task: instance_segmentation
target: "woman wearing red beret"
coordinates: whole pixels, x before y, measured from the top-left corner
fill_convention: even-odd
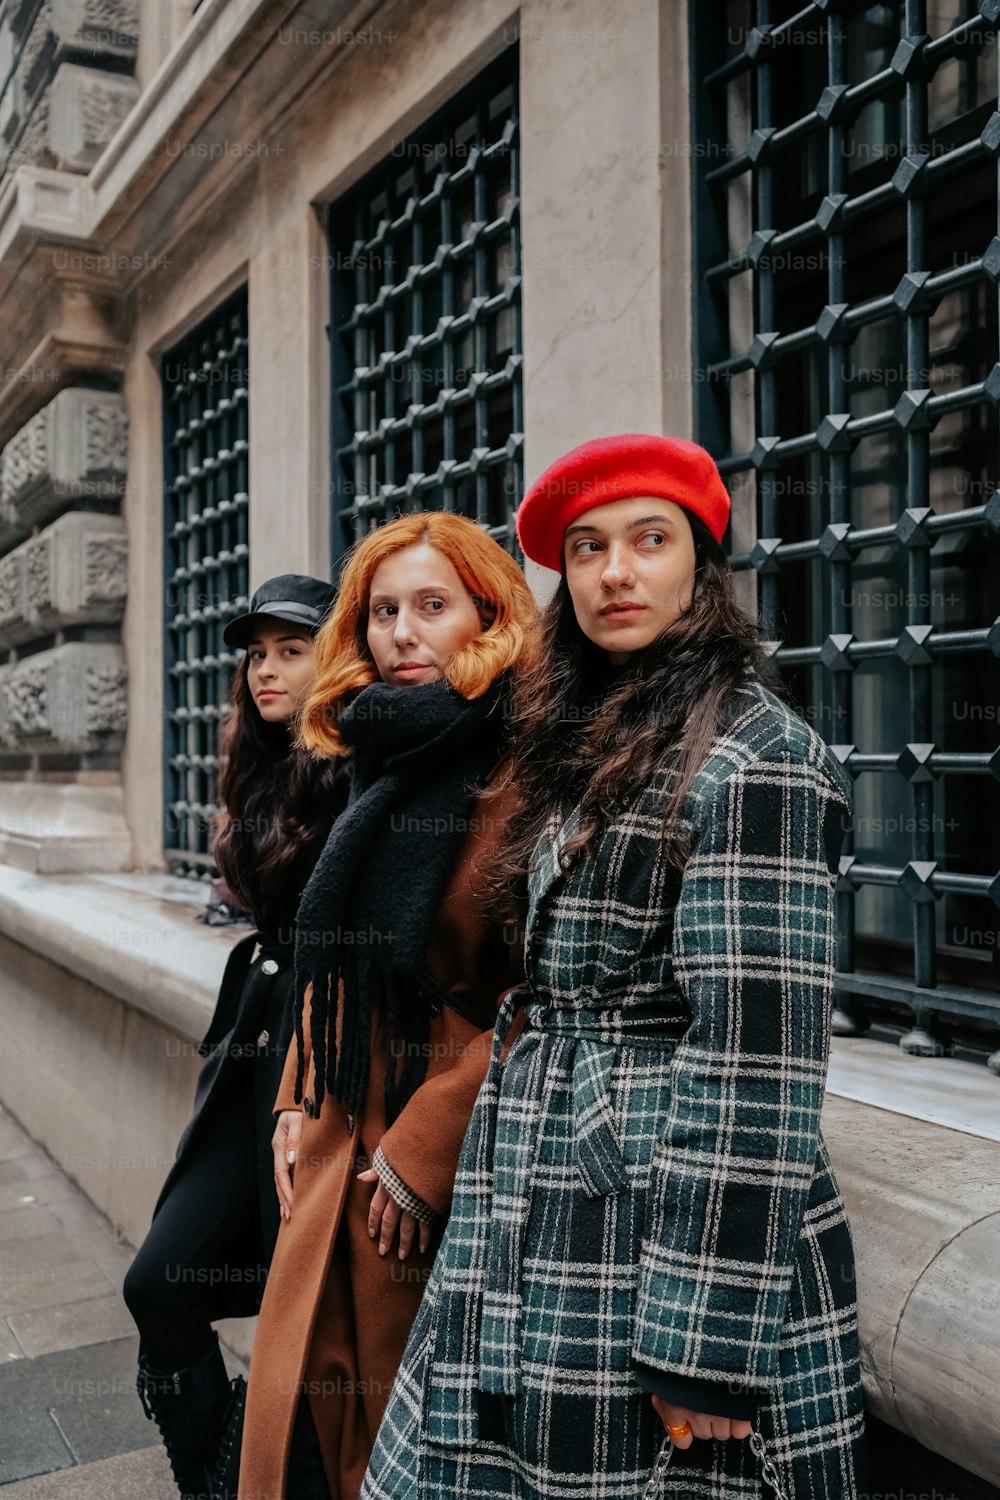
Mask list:
[[[832,893],[852,793],[818,735],[783,702],[753,622],[738,608],[722,545],[730,501],[712,458],[692,442],[632,434],[584,444],[550,467],[527,493],[517,519],[523,551],[562,576],[542,619],[540,648],[517,690],[514,756],[505,784],[520,800],[493,872],[498,901],[528,894],[525,961],[530,990],[507,997],[494,1032],[491,1061],[459,1160],[450,1220],[375,1445],[361,1500],[443,1500],[456,1494],[506,1500],[734,1499],[771,1494],[822,1500],[858,1500],[867,1483],[852,1240],[820,1127],[832,998]]]

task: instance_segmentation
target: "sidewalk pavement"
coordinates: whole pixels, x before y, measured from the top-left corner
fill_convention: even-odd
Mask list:
[[[0,1106],[0,1483],[6,1500],[176,1500],[177,1493],[156,1428],[143,1414],[135,1386],[138,1338],[119,1289],[133,1251],[117,1238],[112,1225]]]

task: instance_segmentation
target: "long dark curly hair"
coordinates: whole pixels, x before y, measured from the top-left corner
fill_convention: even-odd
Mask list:
[[[488,796],[516,795],[503,846],[481,880],[481,889],[496,911],[512,916],[523,899],[530,857],[550,815],[580,805],[580,831],[563,846],[563,863],[576,850],[588,851],[611,817],[634,797],[666,763],[673,769],[673,786],[664,811],[663,834],[667,861],[682,866],[690,848],[680,808],[726,718],[733,695],[753,675],[783,699],[788,694],[764,647],[761,627],[739,606],[726,553],[698,517],[687,512],[695,545],[695,582],[691,603],[667,630],[615,672],[606,653],[586,638],[577,621],[565,574],[540,617],[537,634],[522,661],[512,706],[512,752]]]
[[[321,810],[334,801],[333,781],[343,773],[340,761],[315,758],[309,751],[296,745],[287,725],[263,720],[252,698],[247,677],[249,658],[247,654],[237,667],[230,694],[230,710],[223,724],[220,740],[219,794],[223,806],[214,823],[212,854],[226,884],[247,908],[257,907],[278,890],[292,863],[326,837],[329,830]]]

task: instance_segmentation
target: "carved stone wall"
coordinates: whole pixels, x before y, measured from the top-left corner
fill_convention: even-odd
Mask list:
[[[13,750],[57,755],[97,753],[103,756],[120,747],[127,716],[126,672],[123,648],[120,644],[71,642],[0,668],[0,746]]]
[[[128,114],[138,94],[138,86],[133,78],[118,76],[92,68],[63,62],[51,83],[48,149],[57,167],[71,171],[88,171],[105,145]]]
[[[124,605],[127,585],[127,541],[123,518],[76,511],[58,519],[34,538],[0,558],[0,651],[71,627],[119,622]]]
[[[16,4],[9,6],[0,22],[0,179],[22,163],[86,172],[133,105],[139,89],[133,75],[138,41],[138,0],[42,0],[42,5]]]
[[[61,391],[28,421],[0,452],[0,549],[7,549],[74,503],[112,502],[117,509],[125,484],[127,444],[127,412],[122,395],[72,386]]]
[[[0,454],[0,654],[7,662],[0,666],[0,768],[72,771],[116,767],[126,720],[126,678],[123,648],[107,638],[121,620],[127,592],[127,546],[125,522],[118,512],[125,479],[128,422],[122,395],[72,386],[61,391],[21,428]]]
[[[126,664],[120,629],[127,593],[127,537],[121,506],[126,480],[128,425],[124,397],[111,387],[118,373],[106,354],[121,333],[109,308],[113,298],[83,266],[78,284],[37,283],[50,296],[22,300],[15,337],[0,354],[0,363],[16,371],[26,391],[40,378],[36,400],[7,404],[0,444],[0,859],[37,869],[126,868],[132,863],[120,776],[127,710]],[[22,165],[86,175],[132,109],[140,91],[134,75],[139,39],[139,0],[7,0],[0,8],[0,194]],[[20,820],[26,795],[44,803],[45,817]],[[95,809],[99,802],[101,835],[95,839]],[[55,380],[51,368],[62,361],[63,373]]]

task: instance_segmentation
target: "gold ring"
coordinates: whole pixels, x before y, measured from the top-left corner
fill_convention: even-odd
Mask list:
[[[685,1421],[684,1423],[676,1426],[667,1425],[667,1431],[672,1438],[678,1438],[688,1435],[692,1430],[689,1423]]]

